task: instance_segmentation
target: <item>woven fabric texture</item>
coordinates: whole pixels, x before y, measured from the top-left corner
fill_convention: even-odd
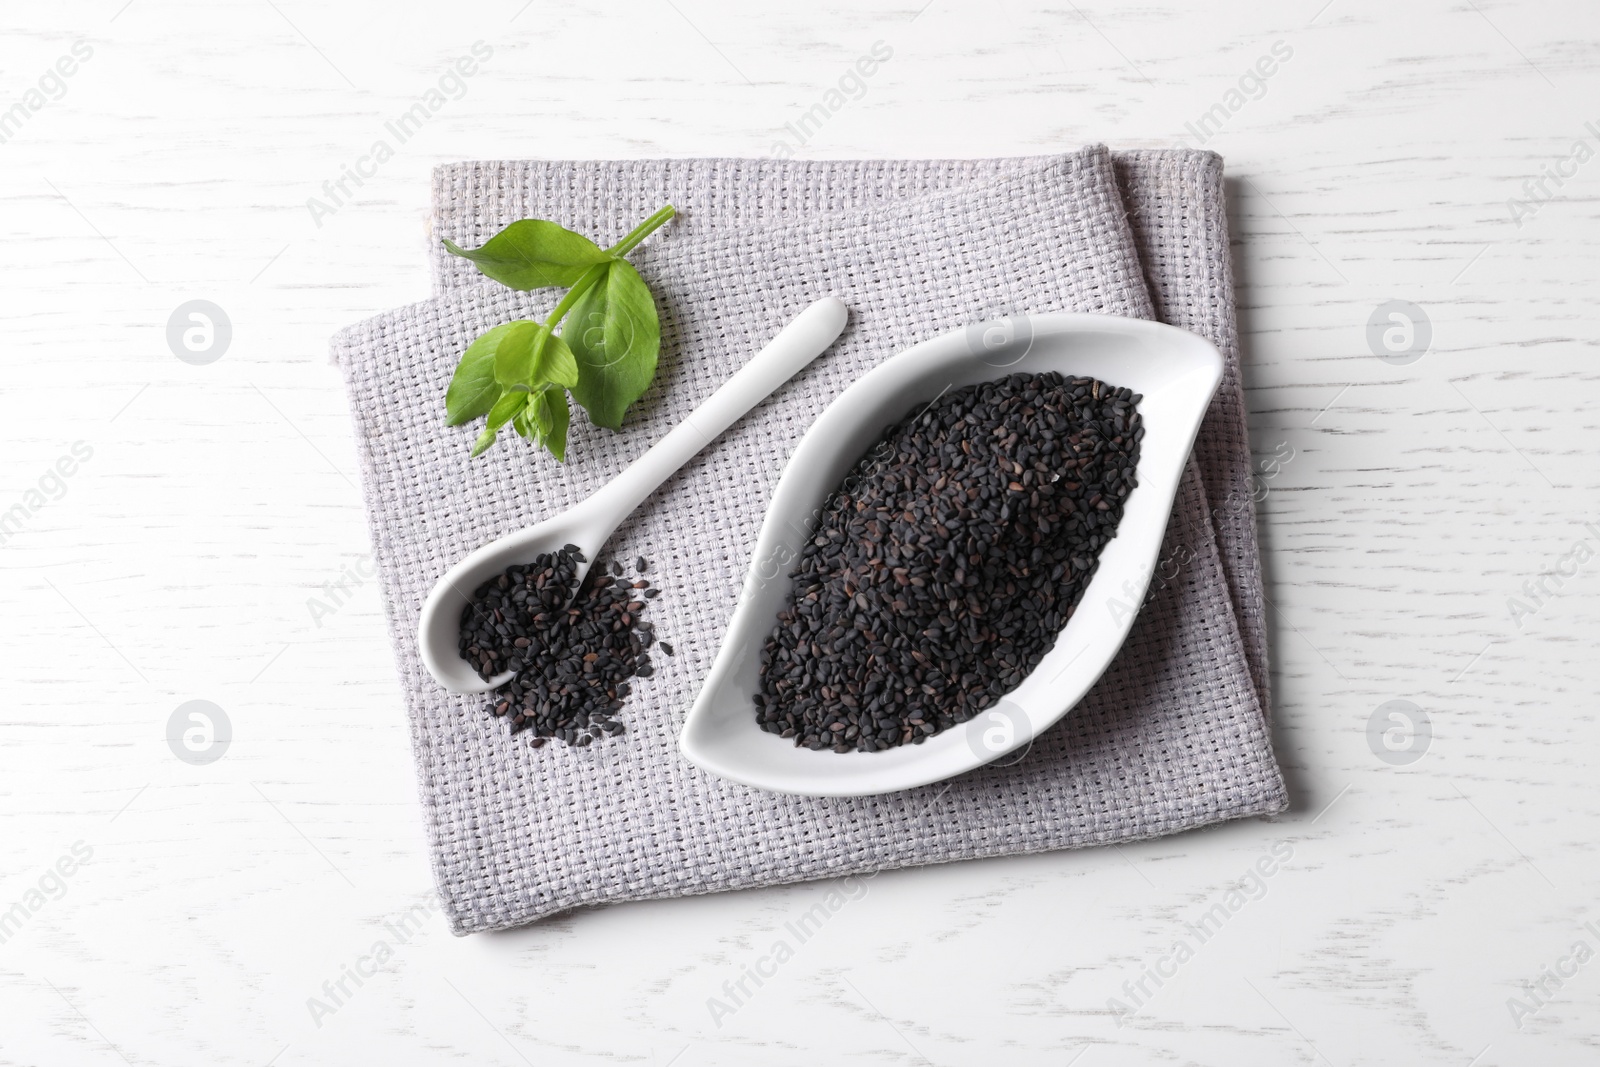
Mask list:
[[[370,526],[408,710],[440,897],[457,934],[516,925],[579,905],[768,885],[932,862],[1124,841],[1282,809],[1285,799],[1199,463],[1190,463],[1167,535],[1166,556],[1185,548],[1186,566],[1150,600],[1118,658],[1091,695],[1013,766],[983,768],[946,783],[875,798],[805,798],[769,794],[701,773],[678,756],[675,737],[732,611],[767,501],[789,452],[818,413],[863,371],[907,345],[983,317],[1022,311],[1073,310],[1150,317],[1155,311],[1111,154],[1096,147],[1067,156],[981,165],[943,183],[887,180],[895,195],[835,202],[834,190],[874,184],[877,164],[847,164],[796,183],[723,161],[540,166],[573,210],[536,210],[607,238],[624,232],[670,194],[685,213],[631,256],[659,296],[663,335],[662,370],[620,435],[594,429],[576,417],[566,467],[515,441],[469,463],[470,429],[443,427],[441,398],[460,350],[490,325],[549,309],[552,297],[470,285],[356,325],[334,339],[358,434]],[[483,712],[484,699],[445,694],[425,673],[413,640],[420,604],[432,582],[470,548],[571,506],[615,474],[679,420],[807,303],[831,292],[851,306],[851,325],[834,347],[667,482],[613,537],[616,557],[647,556],[664,593],[648,611],[659,635],[677,646],[622,709],[630,731],[610,744],[532,749]],[[750,207],[764,196],[785,199],[796,207],[775,216]],[[493,230],[509,218],[485,216],[473,224]],[[502,188],[484,204],[511,203]]]
[[[893,199],[952,190],[1038,169],[1049,157],[1014,157],[997,159],[828,161],[727,159],[615,161],[509,161],[452,163],[434,170],[433,235],[473,248],[513,220],[530,217],[554,219],[589,235],[617,237],[663,202],[712,215],[724,224],[761,224],[789,217],[848,211]],[[1217,345],[1226,358],[1226,374],[1196,443],[1195,454],[1207,490],[1222,563],[1263,713],[1271,716],[1264,601],[1255,523],[1254,485],[1245,418],[1221,156],[1199,150],[1137,150],[1113,154],[1114,165],[1157,320],[1194,331]],[[436,291],[476,285],[483,281],[471,263],[450,255],[438,239],[429,244]]]

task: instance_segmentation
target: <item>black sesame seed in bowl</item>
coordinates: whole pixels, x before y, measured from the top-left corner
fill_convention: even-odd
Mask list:
[[[917,743],[973,718],[1023,681],[1049,652],[1096,571],[1101,550],[1115,534],[1127,496],[1134,489],[1143,430],[1136,394],[1092,378],[1021,373],[948,391],[888,428],[823,505],[822,514],[791,572],[792,588],[760,655],[761,688],[754,698],[760,728],[813,750],[874,752]]]

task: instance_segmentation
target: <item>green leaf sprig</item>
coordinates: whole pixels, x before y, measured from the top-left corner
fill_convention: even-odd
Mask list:
[[[570,414],[567,392],[584,408],[594,425],[619,430],[628,407],[646,391],[655,375],[660,343],[659,321],[652,292],[625,257],[651,233],[677,214],[670,204],[651,215],[614,246],[604,250],[588,238],[549,221],[529,219],[511,223],[477,249],[463,249],[446,239],[447,250],[474,263],[482,274],[513,289],[525,291],[565,285],[568,289],[543,322],[525,319],[496,326],[477,338],[463,353],[446,394],[447,422],[453,427],[486,415],[486,425],[471,450],[474,458],[490,448],[507,423],[521,436],[545,448],[564,463]]]

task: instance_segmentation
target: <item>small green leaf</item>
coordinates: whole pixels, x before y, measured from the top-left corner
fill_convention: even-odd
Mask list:
[[[541,325],[529,319],[511,323],[509,329],[501,339],[494,353],[493,375],[497,383],[503,387],[508,388],[518,385],[530,386],[534,355],[533,351],[534,341],[542,331]]]
[[[474,444],[472,456],[476,457],[493,445],[500,429],[524,410],[528,403],[529,395],[526,391],[517,390],[504,393],[495,403],[488,413],[487,425]]]
[[[475,442],[470,456],[476,458],[494,444],[497,434],[497,430],[492,428],[485,428]]]
[[[564,462],[570,415],[565,389],[554,386],[545,386],[532,400],[529,407],[539,439],[559,462]]]
[[[484,275],[513,289],[530,290],[552,286],[571,286],[588,267],[605,262],[610,256],[592,241],[553,222],[525,219],[510,224],[477,249],[465,250],[446,239],[443,245],[453,254],[472,261]]]
[[[577,363],[577,383],[572,389],[573,396],[587,411],[591,422],[612,429],[619,429],[626,409],[644,393],[654,378],[660,343],[659,319],[651,293],[635,269],[624,260],[612,261],[605,278],[583,295],[569,314],[570,324],[564,333]]]
[[[574,354],[565,340],[560,335],[550,334],[546,331],[546,342],[534,369],[535,381],[552,382],[568,390],[578,384],[579,368]]]
[[[527,406],[530,395],[527,391],[512,391],[506,393],[497,401],[488,414],[487,427],[496,432]]]
[[[578,377],[577,362],[567,343],[558,335],[552,334],[541,324],[526,320],[502,339],[496,351],[494,377],[503,387],[510,388],[521,386],[530,390],[543,383],[552,382],[568,388],[576,384]]]
[[[504,390],[495,377],[496,351],[501,341],[518,323],[514,322],[494,327],[476,339],[463,354],[447,391],[446,404],[448,425],[455,426],[486,414]]]

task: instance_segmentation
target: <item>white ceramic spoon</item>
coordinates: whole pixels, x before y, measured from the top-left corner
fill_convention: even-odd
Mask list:
[[[422,606],[417,637],[425,666],[442,687],[458,693],[481,693],[497,687],[514,676],[511,671],[484,681],[459,654],[460,617],[472,591],[507,568],[573,543],[586,559],[577,569],[575,589],[618,525],[665,480],[737,420],[827,349],[843,330],[847,317],[846,305],[831,296],[814,302],[678,425],[615,478],[570,510],[484,545],[465,557],[436,582]]]

